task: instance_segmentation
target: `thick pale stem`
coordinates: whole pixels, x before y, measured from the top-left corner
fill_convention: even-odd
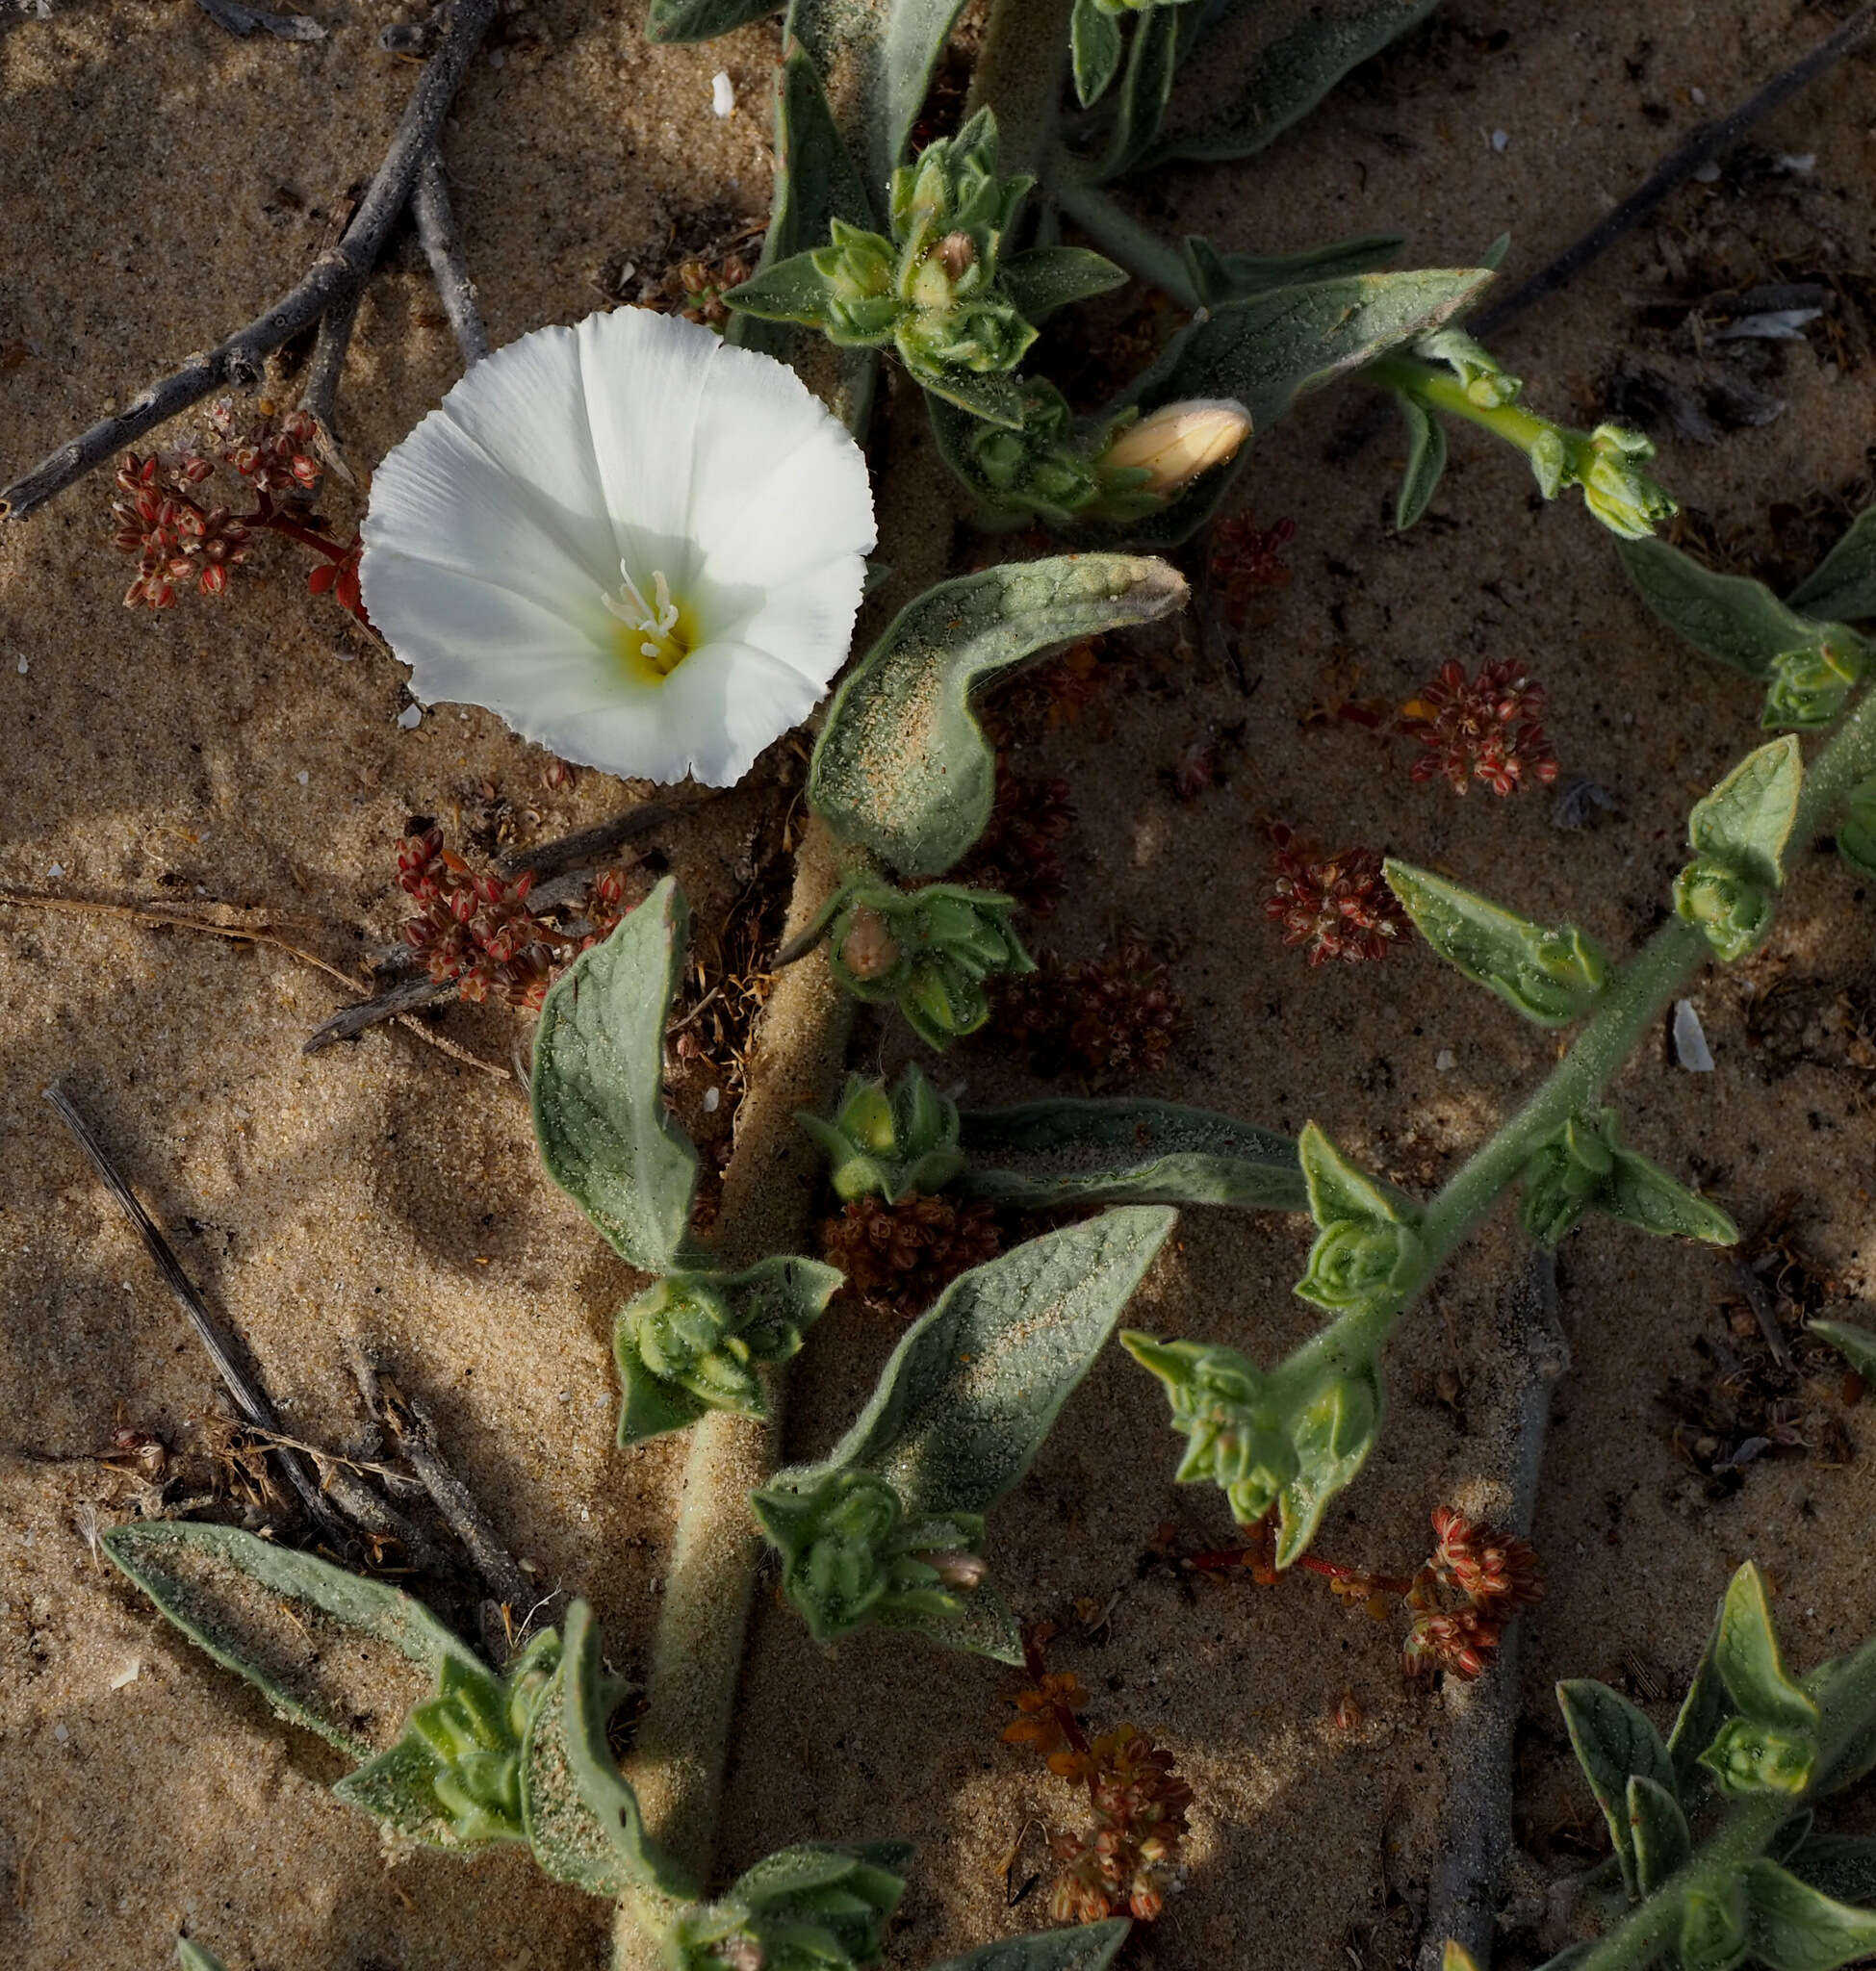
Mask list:
[[[1522,408],[1519,404],[1481,405],[1469,396],[1459,378],[1449,371],[1406,356],[1385,355],[1368,364],[1365,373],[1370,381],[1412,396],[1429,407],[1475,423],[1529,455],[1537,442],[1552,432],[1560,432],[1567,444],[1574,436],[1586,445],[1586,440]]]
[[[1041,178],[1054,143],[1069,55],[1073,0],[993,0],[979,58],[974,67],[967,104],[969,115],[987,107],[994,113],[998,128],[1000,170],[1006,175],[1026,174]]]

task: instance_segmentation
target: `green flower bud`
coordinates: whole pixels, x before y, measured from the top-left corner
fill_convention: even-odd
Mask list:
[[[1817,1755],[1816,1742],[1806,1732],[1768,1726],[1742,1716],[1730,1719],[1699,1759],[1715,1777],[1722,1790],[1731,1795],[1769,1792],[1797,1795],[1808,1785]]]
[[[1415,346],[1417,352],[1428,360],[1446,363],[1457,375],[1469,400],[1483,409],[1498,408],[1517,401],[1525,388],[1522,380],[1510,374],[1493,355],[1470,336],[1456,329],[1444,329],[1426,336]]]
[[[1611,530],[1623,538],[1641,539],[1651,536],[1656,525],[1673,516],[1677,503],[1661,487],[1635,469],[1635,462],[1652,458],[1656,448],[1642,434],[1614,424],[1604,424],[1589,434],[1589,459],[1576,461],[1576,474],[1590,511]]]
[[[522,1736],[558,1661],[560,1644],[553,1631],[546,1631],[516,1658],[507,1680],[452,1656],[440,1667],[438,1695],[412,1708],[401,1744],[412,1749],[421,1747],[435,1764],[428,1779],[440,1812],[455,1840],[468,1844],[523,1837],[520,1762]]]
[[[615,1351],[625,1377],[639,1368],[659,1381],[686,1391],[707,1406],[754,1416],[763,1414],[763,1396],[749,1343],[734,1331],[734,1314],[729,1302],[706,1275],[673,1273],[634,1299],[620,1317],[615,1329]]]
[[[1750,1948],[1749,1914],[1744,1881],[1735,1875],[1717,1871],[1714,1876],[1685,1891],[1678,1949],[1682,1971],[1733,1971],[1746,1961]]]
[[[719,1904],[689,1906],[677,1916],[666,1938],[666,1962],[681,1971],[839,1971],[875,1962],[883,1952],[887,1925],[903,1893],[904,1881],[893,1866],[911,1851],[900,1844],[846,1845],[805,1843],[770,1856],[738,1879]]]
[[[1174,1477],[1177,1483],[1216,1482],[1224,1492],[1235,1520],[1249,1525],[1264,1518],[1300,1470],[1300,1461],[1289,1436],[1286,1409],[1272,1389],[1271,1380],[1238,1350],[1216,1344],[1159,1343],[1140,1333],[1123,1332],[1120,1339],[1130,1354],[1162,1381],[1168,1391],[1173,1429],[1188,1438],[1188,1447]]]
[[[1839,716],[1863,670],[1863,653],[1830,641],[1786,653],[1776,658],[1761,718],[1764,727],[1807,730],[1828,726]]]
[[[1323,1226],[1311,1249],[1306,1273],[1295,1290],[1300,1296],[1333,1312],[1363,1306],[1399,1295],[1422,1261],[1423,1249],[1418,1234],[1404,1222],[1343,1220]]]
[[[892,289],[896,256],[890,243],[881,236],[835,218],[831,222],[831,243],[810,253],[810,261],[826,291],[826,330],[835,343],[876,345],[887,339],[900,309]]]
[[[1609,1111],[1594,1121],[1573,1118],[1532,1155],[1523,1176],[1522,1220],[1531,1239],[1552,1250],[1605,1190],[1614,1166]]]
[[[807,1113],[798,1113],[797,1120],[830,1158],[832,1185],[837,1196],[847,1200],[877,1193],[892,1204],[909,1191],[937,1192],[963,1169],[964,1160],[958,1146],[959,1119],[956,1103],[938,1093],[914,1062],[889,1092],[883,1082],[850,1076],[838,1112],[831,1124]]]
[[[1675,909],[1682,918],[1700,927],[1718,957],[1732,963],[1755,950],[1768,931],[1776,909],[1772,892],[1713,857],[1698,857],[1678,873],[1674,886]]]

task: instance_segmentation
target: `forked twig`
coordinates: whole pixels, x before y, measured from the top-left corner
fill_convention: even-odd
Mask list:
[[[435,146],[430,147],[420,171],[411,203],[417,230],[445,311],[468,369],[489,354],[489,344],[451,210],[443,165]]]
[[[1544,268],[1477,315],[1467,323],[1471,332],[1485,337],[1559,289],[1656,209],[1683,181],[1737,141],[1749,129],[1850,53],[1876,29],[1876,0],[1860,8],[1831,36],[1726,114],[1697,127],[1628,197]]]
[[[410,199],[417,178],[468,67],[496,13],[498,0],[452,0],[435,54],[426,63],[385,157],[346,231],[335,246],[320,256],[298,283],[257,319],[141,394],[122,411],[95,423],[0,493],[0,519],[23,519],[45,501],[163,422],[184,411],[225,384],[258,380],[266,356],[359,289],[372,272],[397,217]]]

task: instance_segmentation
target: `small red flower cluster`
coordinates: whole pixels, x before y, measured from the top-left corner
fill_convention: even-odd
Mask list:
[[[585,904],[586,928],[578,932],[563,930],[527,907],[534,879],[528,873],[510,883],[488,871],[476,872],[461,856],[444,848],[442,832],[435,828],[398,840],[397,854],[399,885],[419,908],[403,927],[404,941],[424,958],[432,981],[456,983],[460,998],[480,1003],[493,994],[516,1009],[538,1012],[553,983],[580,953],[603,940],[617,924],[625,909],[625,880],[618,871],[606,872],[595,881]]]
[[[313,442],[319,426],[309,414],[296,410],[282,417],[270,406],[263,402],[260,422],[244,427],[232,399],[219,399],[209,412],[210,422],[223,441],[221,459],[248,482],[256,494],[293,497],[315,492],[323,475],[323,466],[303,448]]]
[[[1265,914],[1283,926],[1285,945],[1305,946],[1312,966],[1336,959],[1354,962],[1384,958],[1391,943],[1410,934],[1410,922],[1385,883],[1379,853],[1357,848],[1316,861],[1292,831],[1280,824],[1272,829],[1275,878]]]
[[[1420,1571],[1405,1600],[1414,1620],[1402,1649],[1402,1667],[1409,1677],[1429,1677],[1440,1668],[1464,1679],[1478,1677],[1487,1667],[1505,1626],[1519,1608],[1539,1601],[1545,1594],[1534,1550],[1526,1540],[1478,1525],[1456,1511],[1442,1507],[1431,1516],[1437,1545],[1430,1562]],[[1457,1607],[1445,1604],[1441,1591],[1465,1598]]]
[[[1218,592],[1222,612],[1230,623],[1241,625],[1253,594],[1289,585],[1293,572],[1280,556],[1298,533],[1295,520],[1283,517],[1268,529],[1259,529],[1249,510],[1218,522],[1213,530],[1209,565],[1209,578]]]
[[[1049,1849],[1061,1868],[1049,1899],[1051,1919],[1063,1924],[1103,1921],[1123,1906],[1137,1920],[1150,1921],[1162,1914],[1169,1879],[1177,1871],[1193,1796],[1191,1786],[1175,1770],[1171,1753],[1128,1724],[1090,1742],[1073,1709],[1083,1695],[1073,1673],[1045,1675],[1015,1700],[1022,1715],[1003,1731],[1005,1741],[1029,1744],[1044,1756],[1051,1772],[1089,1788],[1092,1825],[1084,1835],[1051,1831]]]
[[[1483,665],[1476,679],[1469,679],[1464,665],[1451,659],[1403,709],[1401,731],[1420,740],[1426,751],[1410,768],[1416,783],[1441,776],[1462,796],[1476,778],[1502,797],[1509,796],[1528,777],[1547,785],[1555,781],[1558,763],[1541,724],[1546,692],[1513,661],[1508,659]]]
[[[173,607],[179,588],[194,582],[205,596],[219,593],[226,585],[228,569],[247,556],[248,527],[223,507],[204,508],[188,490],[210,476],[215,468],[200,457],[170,463],[153,454],[145,457],[126,453],[115,480],[129,499],[113,502],[112,512],[118,525],[113,545],[139,557],[139,574],[124,597],[125,606]]]

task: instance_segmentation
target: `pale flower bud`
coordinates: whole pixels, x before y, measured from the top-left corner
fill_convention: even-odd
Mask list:
[[[1107,471],[1144,470],[1151,475],[1139,490],[1166,499],[1179,494],[1204,473],[1232,459],[1252,429],[1252,420],[1243,405],[1232,399],[1194,399],[1164,406],[1118,434],[1099,461]]]

